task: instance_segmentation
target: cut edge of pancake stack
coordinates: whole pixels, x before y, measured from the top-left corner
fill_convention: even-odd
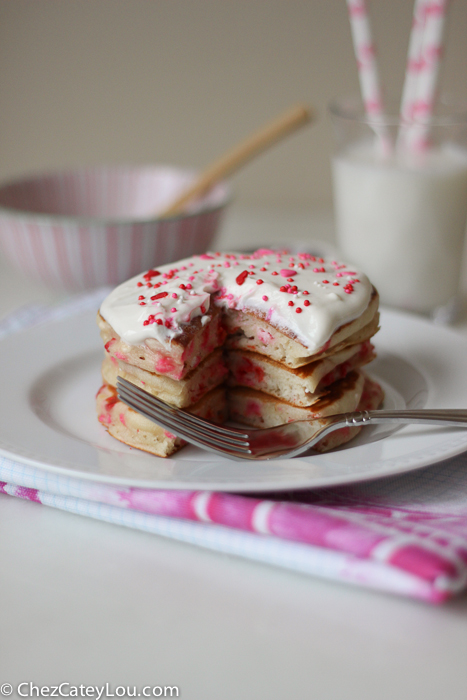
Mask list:
[[[251,255],[216,253],[197,256],[142,273],[116,288],[104,301],[98,315],[98,323],[105,348],[102,370],[103,384],[97,395],[98,419],[115,438],[133,447],[164,457],[170,456],[184,445],[183,441],[131,409],[118,399],[116,388],[117,375],[125,378],[168,403],[218,423],[228,420],[258,428],[361,409],[377,408],[383,401],[383,389],[360,370],[376,356],[370,339],[379,330],[378,295],[367,278],[353,268],[334,260],[329,261],[304,253],[293,256],[283,251],[260,250]],[[337,430],[317,446],[322,451],[333,448],[351,439],[360,429]]]

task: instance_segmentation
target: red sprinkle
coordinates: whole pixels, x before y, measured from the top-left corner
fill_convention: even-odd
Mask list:
[[[249,271],[245,270],[239,274],[236,279],[236,283],[241,286],[245,281],[245,280],[248,276],[248,272]]]
[[[329,284],[329,280],[326,279],[321,281],[325,284]]]
[[[309,306],[311,302],[310,301],[306,299],[305,301],[304,299],[304,306]]]
[[[148,270],[143,276],[143,278],[147,281],[153,277],[158,276],[161,274],[159,271],[151,269],[152,270]]]
[[[305,289],[302,293],[305,295],[307,295],[310,293],[306,290]]]
[[[143,300],[145,298],[144,295],[139,295],[138,298],[138,300]]]
[[[302,311],[303,310],[299,307],[296,308],[296,313],[301,313]]]
[[[287,291],[287,287],[283,286],[281,286],[280,289],[281,292],[285,292]]]
[[[143,283],[142,282],[138,282],[137,285],[138,287],[142,287],[143,285]]]
[[[156,323],[159,325],[162,325],[163,323],[164,322],[160,319],[156,319]]]
[[[271,274],[274,276],[277,276],[279,273],[277,271],[273,271]]]
[[[183,284],[180,284],[179,287],[180,289],[185,290],[186,288],[187,287]]]
[[[289,306],[294,306],[294,302],[290,300],[288,303]]]
[[[259,285],[263,284],[263,280],[261,279],[259,279],[255,282]]]
[[[168,296],[168,292],[161,292],[151,297],[151,300],[154,300],[166,297]]]

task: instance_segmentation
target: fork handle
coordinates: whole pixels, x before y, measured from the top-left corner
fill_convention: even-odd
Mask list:
[[[381,410],[357,411],[351,413],[345,414],[345,425],[350,427],[367,425],[371,423],[400,423],[422,424],[463,426],[467,425],[467,410],[463,409],[424,409],[386,410]]]

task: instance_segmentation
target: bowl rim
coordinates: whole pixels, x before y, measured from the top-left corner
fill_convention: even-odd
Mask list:
[[[108,226],[120,225],[120,226],[156,224],[164,222],[173,222],[190,219],[201,215],[213,213],[226,207],[232,201],[233,193],[231,184],[226,180],[221,180],[213,187],[221,189],[221,202],[200,208],[199,210],[162,217],[158,216],[146,218],[103,217],[80,215],[57,214],[46,212],[38,212],[20,209],[0,204],[0,217],[7,215],[13,218],[31,220],[35,220],[41,223],[46,223],[50,222],[54,224],[62,223],[83,225],[88,224]],[[5,188],[46,177],[62,176],[87,171],[104,171],[129,169],[140,170],[152,170],[157,169],[168,170],[185,174],[194,174],[198,171],[192,169],[162,164],[152,165],[117,165],[89,166],[32,172],[23,176],[5,180],[0,182],[0,192]]]

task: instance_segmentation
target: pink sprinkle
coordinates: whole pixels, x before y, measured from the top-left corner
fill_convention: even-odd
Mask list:
[[[174,313],[178,310],[174,307],[172,309],[171,307],[171,312]]]
[[[262,298],[263,301],[268,301],[268,297],[265,295],[263,295]]]
[[[192,285],[188,283],[187,285],[186,283],[186,288],[187,290],[191,290],[192,289]]]
[[[214,256],[211,256],[207,254],[203,254],[199,256],[201,258],[199,259],[208,260],[213,260],[215,259]]]
[[[337,272],[336,275],[336,277],[342,277],[343,275],[343,273],[339,272]]]
[[[234,298],[233,294],[228,294],[227,297],[230,301],[231,300]]]
[[[171,297],[175,299],[179,297],[178,296],[176,293],[173,293],[172,292]]]
[[[283,269],[281,270],[280,271],[280,275],[285,278],[296,275],[297,274],[297,270]]]
[[[194,281],[195,277],[194,276],[190,276],[188,279],[191,281]],[[188,289],[188,284],[187,287]],[[191,286],[190,287],[191,289]]]

